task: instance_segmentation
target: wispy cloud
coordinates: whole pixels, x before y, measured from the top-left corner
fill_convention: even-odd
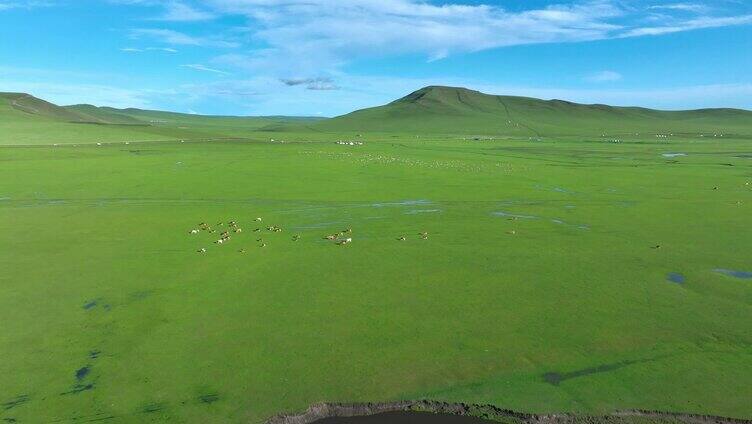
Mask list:
[[[613,82],[621,80],[623,77],[620,73],[613,71],[607,70],[596,72],[585,77],[585,80],[589,82],[598,83]]]
[[[154,51],[170,53],[176,53],[179,51],[173,48],[161,47],[150,47],[142,48],[127,47],[119,49],[124,52],[135,53],[140,53]]]
[[[201,36],[191,35],[173,30],[167,29],[147,29],[141,28],[139,29],[134,29],[130,31],[130,37],[134,39],[139,39],[148,38],[165,44],[210,47],[230,48],[239,46],[239,42],[229,41],[216,36]]]
[[[164,14],[153,19],[157,20],[181,22],[200,21],[213,19],[215,15],[204,10],[200,10],[190,5],[176,1],[171,1],[164,4]]]
[[[8,10],[13,9],[30,9],[40,7],[48,7],[56,5],[53,1],[47,0],[15,0],[9,1],[5,0],[0,0],[0,11]]]
[[[729,17],[701,17],[665,25],[659,26],[650,26],[631,29],[619,35],[622,38],[642,36],[654,36],[687,31],[701,29],[714,28],[752,24],[752,14],[750,15],[745,15]]]
[[[339,88],[333,81],[330,77],[319,77],[315,78],[284,78],[279,80],[287,86],[305,86],[309,90],[335,90]]]
[[[209,72],[224,75],[229,75],[229,73],[224,71],[208,67],[204,65],[200,64],[186,64],[182,65],[179,65],[182,67],[205,72]]]
[[[654,5],[649,7],[650,10],[657,10],[680,11],[696,13],[703,13],[708,12],[712,9],[707,5],[703,4],[691,3],[672,3],[674,4]]]
[[[203,4],[217,15],[242,15],[251,22],[245,29],[249,41],[256,45],[263,43],[263,48],[255,48],[242,55],[225,56],[219,59],[256,72],[274,72],[279,68],[293,74],[301,75],[335,71],[345,63],[359,59],[410,54],[422,54],[430,61],[440,60],[453,55],[509,46],[546,43],[564,43],[642,36],[752,23],[752,15],[724,14],[698,3],[680,2],[650,6],[640,2],[616,0],[584,0],[513,12],[494,5],[469,5],[452,2],[441,4],[412,0],[208,0]]]

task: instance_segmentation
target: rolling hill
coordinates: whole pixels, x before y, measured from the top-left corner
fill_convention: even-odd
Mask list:
[[[59,106],[24,93],[0,93],[0,144],[36,144],[189,139],[207,139],[261,137],[263,132],[281,132],[325,136],[329,133],[371,133],[519,137],[607,137],[612,138],[653,136],[657,134],[671,134],[695,136],[699,134],[752,137],[752,112],[738,109],[708,109],[685,111],[662,111],[636,107],[616,107],[604,105],[587,105],[558,100],[544,100],[522,97],[490,95],[464,88],[428,86],[386,105],[360,110],[331,119],[278,116],[209,116],[130,108],[124,109],[86,105]]]
[[[197,139],[246,138],[259,129],[269,126],[289,125],[315,121],[321,118],[273,116],[264,117],[242,116],[208,116],[128,108],[120,109],[83,104],[67,106],[59,106],[25,93],[0,93],[0,144],[11,145],[36,144],[77,143]]]
[[[311,125],[312,130],[337,132],[345,131],[364,132],[400,132],[444,134],[530,136],[607,135],[672,132],[677,133],[691,133],[704,132],[733,134],[752,134],[752,112],[734,109],[710,109],[687,111],[661,111],[635,107],[615,107],[604,105],[585,105],[559,100],[549,101],[523,97],[489,95],[464,88],[428,86],[386,105],[360,110]]]
[[[72,122],[80,123],[81,122],[103,123],[105,122],[74,110],[70,110],[56,105],[46,101],[24,93],[0,93],[0,120],[6,121],[34,119],[55,121]]]

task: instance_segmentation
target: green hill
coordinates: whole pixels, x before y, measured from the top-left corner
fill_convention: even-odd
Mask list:
[[[253,132],[268,126],[277,126],[313,122],[321,118],[276,116],[260,117],[228,116],[209,116],[129,108],[120,109],[83,104],[67,106],[59,106],[25,93],[0,93],[0,144],[8,145],[78,143],[171,140],[180,139],[188,140],[242,138],[259,136]]]
[[[78,105],[66,106],[62,109],[76,113],[90,120],[90,122],[104,123],[126,125],[148,125],[148,122],[129,116],[121,112],[120,110],[108,107],[99,107],[87,104],[82,104]]]
[[[70,122],[85,122],[90,121],[93,119],[81,114],[74,110],[69,110],[25,93],[0,93],[0,120],[5,121],[18,120],[37,119]]]
[[[691,133],[704,132],[734,134],[752,134],[752,112],[733,109],[711,109],[688,111],[662,111],[633,107],[615,107],[604,105],[586,105],[557,100],[548,101],[523,97],[489,95],[464,88],[430,86],[419,90],[386,105],[357,111],[312,125],[311,129],[322,131],[388,132],[440,133],[445,134],[529,136],[612,135],[640,133]]]
[[[150,110],[132,108],[120,109],[105,107],[98,107],[98,113],[110,116],[119,116],[145,124],[166,126],[175,125],[182,126],[186,125],[221,128],[232,128],[257,129],[272,125],[291,124],[305,122],[313,122],[323,118],[309,117],[269,116],[231,116],[190,114],[164,111]],[[71,109],[79,109],[81,105],[65,107]]]

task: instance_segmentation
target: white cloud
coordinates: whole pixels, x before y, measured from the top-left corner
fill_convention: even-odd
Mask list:
[[[319,77],[315,78],[282,78],[281,81],[283,83],[287,86],[305,86],[309,90],[335,90],[339,88],[333,81],[332,78],[326,77]]]
[[[621,80],[623,77],[620,73],[613,71],[607,70],[599,71],[587,76],[585,80],[590,82],[597,83],[612,82]]]
[[[147,38],[155,40],[162,43],[174,45],[184,45],[208,47],[214,47],[227,48],[238,47],[239,43],[233,41],[229,41],[219,37],[213,36],[204,37],[191,35],[168,29],[140,29],[134,29],[130,31],[130,38],[137,39]]]
[[[482,5],[476,6],[451,4],[437,5],[409,0],[352,0],[348,1],[322,0],[277,1],[273,0],[209,0],[220,13],[245,15],[254,22],[249,29],[254,40],[262,41],[269,47],[249,53],[246,66],[257,70],[266,67],[276,67],[281,63],[292,72],[304,73],[322,68],[331,69],[346,61],[359,58],[418,53],[435,60],[457,53],[478,51],[498,47],[523,44],[601,39],[620,29],[618,25],[606,21],[622,13],[618,8],[603,0],[596,0],[577,5],[555,6],[544,9],[512,13],[498,7]]]
[[[619,36],[623,38],[642,36],[652,36],[701,29],[714,28],[752,24],[752,14],[729,17],[701,17],[675,23],[669,25],[635,28],[625,32]]]
[[[213,14],[206,11],[200,10],[181,2],[175,1],[171,1],[164,5],[165,10],[163,15],[154,19],[157,20],[172,21],[181,22],[200,21],[213,19],[215,17]]]
[[[253,71],[281,75],[312,75],[334,72],[346,63],[360,59],[421,53],[429,61],[439,60],[452,55],[509,46],[544,43],[575,42],[650,35],[752,23],[752,15],[712,15],[711,8],[695,3],[677,3],[649,6],[641,2],[616,0],[585,0],[520,11],[510,11],[498,6],[449,3],[440,4],[415,0],[207,0],[201,3],[218,15],[242,15],[250,20],[245,32],[248,36],[247,41],[257,47],[245,53],[216,58],[220,62]],[[687,12],[693,12],[693,18],[686,18]]]
[[[706,5],[702,4],[690,3],[672,3],[674,4],[656,5],[650,6],[649,9],[654,10],[684,11],[685,12],[701,13],[710,11],[710,7]]]
[[[51,1],[47,0],[22,0],[6,1],[0,0],[0,11],[8,10],[13,9],[30,9],[40,7],[49,7],[54,5],[55,3]]]
[[[176,53],[179,51],[173,48],[159,47],[153,47],[139,48],[128,47],[124,48],[121,48],[120,51],[132,53],[140,53],[152,51],[156,51],[170,53]]]
[[[224,71],[208,67],[204,65],[198,64],[183,64],[185,65],[180,65],[181,67],[188,68],[195,70],[214,73],[225,75],[229,75],[229,73]]]

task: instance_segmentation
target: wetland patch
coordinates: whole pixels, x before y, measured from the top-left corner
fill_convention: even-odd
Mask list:
[[[725,269],[714,269],[714,272],[728,276],[740,279],[752,279],[752,272],[746,271],[733,270]]]
[[[667,281],[678,284],[684,284],[686,280],[685,276],[683,274],[675,272],[670,272],[666,277]]]

